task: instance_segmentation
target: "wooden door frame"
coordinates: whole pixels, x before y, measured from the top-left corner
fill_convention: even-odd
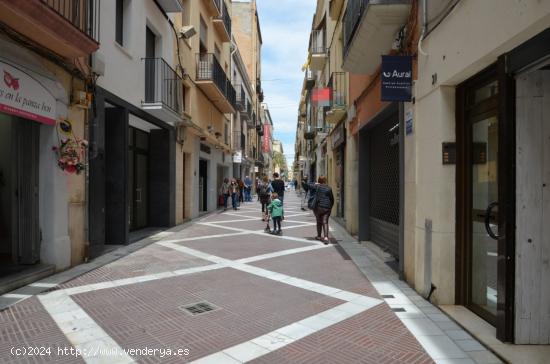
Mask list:
[[[497,330],[497,338],[502,341],[513,341],[514,310],[515,266],[515,146],[515,80],[506,73],[505,58],[501,57],[498,61],[458,86],[456,92],[456,250],[455,261],[456,267],[455,284],[456,303],[467,306],[471,310],[495,326]],[[471,250],[469,240],[472,234],[471,217],[471,152],[471,148],[466,106],[466,90],[480,85],[492,79],[497,80],[499,90],[496,99],[496,112],[499,124],[498,133],[498,185],[499,207],[499,233],[497,257],[497,313],[495,319],[483,311],[469,305],[471,274],[469,267],[471,262]]]

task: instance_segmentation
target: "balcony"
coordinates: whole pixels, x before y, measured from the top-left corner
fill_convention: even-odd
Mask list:
[[[310,55],[311,53],[310,69],[313,71],[319,71],[323,70],[327,60],[328,56],[326,45],[326,34],[323,28],[319,30],[314,30],[311,32],[310,45]]]
[[[196,54],[196,63],[197,67],[196,72],[196,84],[216,106],[221,112],[234,114],[236,111],[236,92],[214,54],[208,53]]]
[[[344,0],[332,0],[330,1],[329,10],[329,14],[332,20],[337,21],[338,19],[344,3]]]
[[[216,30],[220,36],[222,42],[231,42],[231,28],[232,24],[231,22],[231,18],[224,0],[221,0],[222,6],[222,10],[221,15],[213,18],[213,25]]]
[[[210,15],[214,17],[218,17],[221,16],[222,4],[222,0],[202,0],[206,7]]]
[[[142,58],[145,69],[145,96],[142,102],[142,108],[158,118],[172,125],[182,119],[183,107],[183,86],[181,77],[162,58]]]
[[[162,8],[165,13],[175,13],[180,12],[184,9],[183,8],[182,0],[156,0],[156,1],[161,8]]]
[[[254,127],[252,116],[252,106],[250,102],[251,101],[246,100],[246,109],[240,113],[241,120],[246,122],[248,127]]]
[[[310,126],[307,126],[304,130],[304,134],[303,136],[305,140],[311,140],[315,139],[316,133],[315,129]]]
[[[239,130],[235,130],[237,131],[233,131],[232,145],[232,149],[236,151],[241,149],[241,151],[245,149],[245,141],[244,134]]]
[[[246,111],[247,103],[246,95],[245,92],[244,88],[242,84],[236,84],[234,86],[236,93],[236,107],[238,111],[242,113]]]
[[[341,120],[346,116],[347,104],[347,90],[348,90],[345,72],[333,72],[329,80],[328,86],[330,89],[330,108],[326,113],[325,120],[329,123],[337,123]]]
[[[411,0],[349,0],[346,9],[343,20],[344,59],[343,70],[358,74],[372,74],[380,64],[380,58],[390,50],[395,36],[408,19],[411,5]]]
[[[100,0],[75,0],[71,1],[55,0],[30,0],[24,1],[0,0],[0,21],[37,44],[67,59],[74,59],[80,57],[87,57],[99,48],[99,34]]]

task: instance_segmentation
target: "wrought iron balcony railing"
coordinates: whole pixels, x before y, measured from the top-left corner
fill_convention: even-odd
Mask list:
[[[182,79],[170,66],[166,61],[161,58],[142,58],[145,66],[145,97],[143,105],[158,104],[169,108],[173,111],[179,114],[183,111],[183,96]]]
[[[222,8],[222,1],[224,0],[204,0],[204,1],[213,3],[215,8],[216,8],[218,12],[221,12]]]
[[[48,6],[58,14],[64,18],[83,33],[97,42],[99,42],[100,7],[100,0],[39,0]]]
[[[236,93],[236,101],[237,111],[238,109],[241,113],[242,112],[246,111],[247,103],[247,101],[245,92],[244,88],[242,84],[236,84],[234,86]]]
[[[311,42],[310,44],[311,48],[311,53],[314,54],[325,54],[327,50],[326,47],[326,37],[324,29],[320,29],[318,30],[313,30],[311,34]]]
[[[349,48],[349,46],[366,8],[371,0],[348,0],[345,13],[343,19],[343,27],[344,55],[346,55]]]
[[[214,54],[210,53],[201,53],[196,55],[197,59],[196,66],[197,64],[196,75],[197,81],[212,81],[233,107],[236,108],[236,92],[220,64]]]
[[[219,32],[221,33],[223,41],[227,42],[231,40],[232,28],[232,22],[225,0],[221,0],[221,11],[220,16],[214,18],[214,25]],[[225,32],[225,34],[222,33]]]
[[[331,74],[328,85],[330,89],[331,95],[331,99],[330,101],[332,109],[337,108],[346,108],[347,91],[346,72],[335,72]]]

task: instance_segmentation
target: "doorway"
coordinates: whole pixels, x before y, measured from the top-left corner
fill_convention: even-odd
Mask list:
[[[499,178],[498,174],[499,138],[499,90],[496,69],[492,68],[460,86],[457,94],[461,109],[460,116],[457,120],[457,167],[457,231],[461,239],[457,239],[457,255],[460,271],[458,284],[461,303],[495,327],[497,318],[498,280],[497,260],[498,256],[499,207]]]
[[[337,212],[337,216],[341,218],[345,219],[345,207],[344,203],[345,199],[345,144],[343,144],[335,150],[336,158],[335,156],[336,164],[336,176]]]
[[[207,198],[208,184],[207,174],[208,164],[207,160],[200,159],[199,162],[199,211],[204,212],[208,210]]]
[[[186,153],[182,153],[182,184],[181,188],[182,198],[182,219],[183,221],[186,217],[186,157],[187,157]]]
[[[0,113],[0,276],[6,275],[22,269],[22,265],[28,265],[38,263],[40,258],[39,204],[38,194],[39,188],[39,146],[40,124],[35,122]]]
[[[129,203],[129,223],[130,231],[144,228],[149,226],[149,144],[150,142],[149,133],[133,127],[129,127],[129,136],[128,169],[129,173],[128,184],[128,196],[131,196]]]

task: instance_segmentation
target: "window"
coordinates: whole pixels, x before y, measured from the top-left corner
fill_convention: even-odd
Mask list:
[[[229,124],[227,123],[225,123],[224,128],[224,136],[225,144],[228,145],[229,145]]]
[[[218,61],[221,61],[221,52],[217,44],[215,44],[215,56]]]
[[[200,48],[199,53],[203,54],[208,52],[208,28],[202,17],[200,19]]]
[[[123,37],[124,21],[123,23],[124,17],[124,0],[116,0],[116,17],[115,24],[116,30],[115,39],[118,44],[123,45]]]

